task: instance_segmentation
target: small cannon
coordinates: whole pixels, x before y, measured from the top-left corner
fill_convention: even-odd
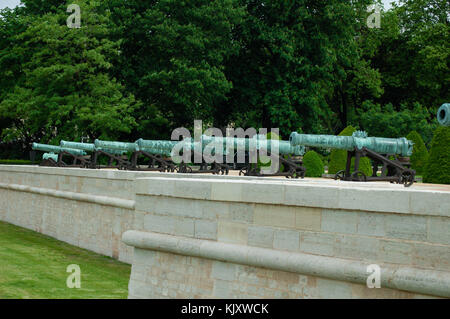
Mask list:
[[[450,103],[445,103],[438,109],[437,116],[438,122],[443,126],[450,126]]]
[[[96,148],[95,144],[91,143],[85,143],[73,142],[61,140],[60,145],[62,147],[67,147],[69,148],[83,150],[83,151],[91,153],[90,164],[89,162],[89,167],[94,168],[122,168],[125,160],[124,156],[127,152],[122,150],[112,149],[106,149],[108,148],[102,149]],[[102,166],[98,164],[98,159],[100,155],[104,155],[108,157],[109,161],[107,166]],[[116,160],[118,164],[117,165],[113,165],[114,160]]]
[[[138,168],[142,170],[152,171],[169,172],[174,172],[178,170],[178,169],[170,159],[172,150],[174,146],[179,142],[175,141],[155,140],[145,140],[141,138],[134,143],[138,146],[138,151],[134,152],[131,159],[132,167],[136,169]],[[138,160],[139,156],[143,156],[149,159],[148,167],[142,168],[138,164]]]
[[[87,167],[88,160],[86,158],[86,152],[82,150],[45,144],[33,143],[32,146],[32,150],[37,151],[41,151],[49,153],[57,154],[58,158],[55,164],[54,156],[46,155],[47,158],[43,158],[43,163],[42,161],[41,166],[51,166],[74,167]],[[68,157],[72,159],[73,163],[69,165],[64,162],[63,159],[64,157]]]
[[[101,141],[97,139],[94,143],[96,151],[94,161],[97,161],[97,156],[104,155],[118,162],[118,168],[121,169],[169,172],[174,172],[176,169],[175,165],[166,159],[170,156],[171,148],[178,142],[164,141],[145,141],[141,139],[133,143],[129,142]],[[142,156],[150,159],[150,164],[146,167],[142,167],[138,163],[138,159]],[[131,152],[131,156],[130,158],[124,155]],[[121,158],[113,152],[120,152]]]
[[[116,167],[120,170],[125,170],[130,168],[131,164],[128,157],[127,152],[134,152],[139,149],[135,143],[120,142],[108,141],[104,141],[96,139],[94,142],[95,150],[92,160],[93,165],[96,165],[97,169],[101,167],[97,164],[99,156],[106,156],[109,160],[109,167]],[[118,162],[116,166],[111,166],[114,161]]]
[[[300,145],[312,147],[317,147],[347,150],[347,156],[346,169],[337,173],[335,179],[350,181],[388,181],[403,184],[407,187],[414,183],[415,171],[404,166],[409,164],[402,161],[403,157],[407,157],[411,156],[413,148],[413,143],[405,138],[400,138],[396,139],[390,138],[368,137],[366,133],[361,131],[357,131],[351,136],[316,135],[292,133],[290,137],[290,141],[291,145],[296,146]],[[367,176],[359,170],[360,157],[369,157],[373,163],[373,172],[372,176]],[[378,164],[383,164],[381,176],[377,176]],[[354,170],[351,172],[351,163],[353,156],[355,159]]]

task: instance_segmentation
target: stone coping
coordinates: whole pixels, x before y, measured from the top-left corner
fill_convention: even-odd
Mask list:
[[[0,172],[12,172],[34,174],[60,175],[63,176],[88,177],[92,178],[113,179],[130,180],[134,180],[136,172],[113,170],[115,169],[91,169],[75,168],[53,167],[45,167],[29,165],[0,165]]]
[[[389,189],[411,191],[429,191],[433,192],[438,191],[450,193],[450,185],[432,184],[416,184],[407,189],[402,185],[392,184],[388,182],[373,182],[361,183],[341,181],[336,181],[331,179],[317,178],[293,179],[287,179],[284,177],[257,177],[239,176],[236,171],[230,171],[230,175],[194,174],[168,173],[163,173],[155,171],[126,171],[115,169],[95,169],[52,167],[43,167],[35,165],[0,165],[0,171],[26,173],[35,173],[53,175],[73,176],[112,179],[121,179],[132,180],[136,178],[150,178],[159,177],[180,179],[185,178],[207,180],[213,179],[218,180],[249,181],[267,181],[286,184],[298,184],[303,185],[310,184],[328,186],[337,186],[341,188],[381,189]]]
[[[367,271],[368,263],[346,259],[283,251],[197,239],[131,230],[124,233],[122,239],[126,244],[137,248],[194,257],[209,259],[238,264],[271,269],[320,277],[347,282],[351,282],[365,285],[369,274]],[[450,297],[450,273],[445,271],[429,270],[389,264],[380,264],[381,274],[381,287],[395,289],[429,295],[444,297]]]
[[[103,169],[99,170],[75,168],[63,168],[11,165],[0,165],[0,172],[18,172],[30,174],[47,174],[52,175],[136,181],[136,194],[141,195],[167,196],[205,200],[274,204],[274,205],[302,206],[335,209],[358,210],[376,212],[412,214],[450,217],[450,193],[445,185],[426,185],[418,187],[414,186],[407,188],[401,185],[386,183],[358,183],[319,179],[292,180],[284,178],[229,176],[186,174],[133,171],[121,171],[113,169]]]
[[[294,206],[312,207],[332,209],[357,210],[373,212],[425,215],[450,217],[450,192],[443,191],[406,188],[400,185],[389,185],[389,187],[382,187],[378,185],[332,182],[293,182],[273,179],[267,180],[245,180],[239,179],[233,180],[193,178],[180,177],[175,179],[168,177],[137,178],[136,195],[142,195],[163,196],[216,201],[253,203]]]
[[[0,183],[0,188],[10,190],[23,192],[27,192],[36,194],[49,196],[71,200],[87,202],[101,205],[108,206],[123,208],[127,209],[134,210],[135,206],[135,201],[105,196],[94,195],[72,192],[36,187],[27,186],[27,185],[10,184]]]

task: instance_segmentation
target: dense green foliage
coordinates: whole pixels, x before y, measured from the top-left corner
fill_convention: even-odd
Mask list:
[[[385,105],[382,109],[379,104],[374,104],[370,102],[364,103],[360,111],[360,122],[362,127],[373,136],[389,137],[393,138],[404,137],[412,130],[417,131],[428,145],[430,143],[433,135],[433,131],[438,125],[436,119],[436,114],[437,108],[428,110],[419,104],[415,103],[412,109],[409,109],[403,105],[400,110],[396,110],[391,104]],[[431,123],[428,122],[432,119]]]
[[[330,161],[328,169],[328,174],[335,174],[341,170],[345,170],[346,166],[347,158],[347,151],[336,149],[332,149],[330,156]],[[364,158],[360,158],[359,171],[363,172],[367,176],[372,176],[372,168],[370,159],[366,157],[362,157]],[[353,127],[348,125],[338,136],[351,136],[357,130]],[[351,169],[353,172],[354,168],[354,158],[352,160]]]
[[[304,155],[303,160],[303,166],[305,167],[306,171],[306,177],[322,177],[322,176],[324,172],[324,165],[319,155],[314,151],[309,151]]]
[[[121,38],[121,47],[122,53],[115,66],[114,71],[115,76],[123,81],[132,92],[144,102],[144,106],[134,114],[139,124],[135,137],[152,138],[170,137],[170,131],[178,126],[192,127],[194,119],[200,119],[212,124],[215,108],[222,101],[226,100],[226,95],[234,85],[224,74],[224,62],[239,50],[239,43],[233,40],[232,31],[235,26],[241,24],[245,11],[233,0],[203,0],[189,1],[169,0],[153,1],[131,0],[110,0],[105,2],[112,12],[112,29],[115,37]]]
[[[192,129],[194,119],[203,119],[205,127],[279,128],[283,140],[292,132],[336,134],[349,125],[367,131],[370,136],[401,137],[413,130],[418,132],[429,147],[436,126],[435,111],[441,104],[450,100],[448,60],[450,53],[450,36],[448,20],[449,2],[445,0],[405,0],[382,14],[380,30],[367,28],[368,7],[372,0],[295,0],[291,1],[219,0],[180,1],[176,0],[100,0],[23,0],[24,6],[11,10],[1,10],[0,17],[0,156],[26,157],[32,142],[52,143],[61,139],[78,140],[84,137],[91,141],[98,138],[134,141],[138,138],[169,139],[173,129],[182,126]],[[71,29],[66,26],[67,6],[73,3],[81,5],[81,29]]]
[[[375,98],[357,98],[354,106],[356,111],[350,118],[350,122],[367,131],[371,136],[396,137],[404,136],[412,130],[416,130],[423,138],[426,144],[430,143],[436,124],[435,117],[437,108],[443,103],[450,100],[450,75],[448,65],[450,53],[450,42],[449,21],[450,3],[446,0],[400,0],[390,11],[382,13],[381,29],[373,29],[363,35],[360,39],[360,46],[363,59],[370,62],[370,66],[378,72],[381,82],[382,94]]]
[[[104,13],[99,13],[85,1],[78,1],[84,13],[83,20],[89,27],[77,29],[69,29],[63,23],[67,17],[64,10],[57,14],[45,14],[41,16],[24,16],[24,21],[28,26],[24,31],[10,38],[16,43],[8,54],[21,61],[19,73],[15,75],[18,79],[16,85],[4,94],[0,106],[0,117],[11,123],[8,127],[3,129],[2,137],[5,141],[20,140],[30,143],[34,140],[41,140],[59,142],[60,139],[79,139],[85,135],[108,139],[116,139],[121,137],[121,133],[129,133],[136,123],[132,113],[137,105],[132,95],[126,93],[123,86],[109,76],[107,71],[111,68],[110,57],[118,54],[118,43],[108,40],[108,16]],[[2,57],[0,61],[2,72],[7,73],[11,67],[7,62],[8,58]]]
[[[435,132],[432,142],[428,161],[423,178],[423,182],[427,183],[450,184],[450,127],[439,127]]]
[[[429,155],[426,147],[420,135],[415,131],[413,131],[408,134],[407,139],[411,140],[414,143],[412,156],[410,157],[411,167],[415,170],[417,175],[422,175],[425,170],[428,160]]]
[[[130,278],[131,266],[118,261],[65,243],[44,235],[0,221],[0,299],[121,299],[127,297],[127,286]],[[71,264],[76,264],[80,266],[81,272],[81,289],[68,289],[66,283],[68,274],[65,269]]]
[[[333,0],[325,1],[306,0],[302,1],[272,1],[268,2],[241,0],[240,3],[245,6],[247,13],[242,24],[235,30],[234,34],[241,44],[240,50],[225,66],[226,75],[234,84],[227,101],[220,105],[216,113],[217,125],[225,124],[231,121],[241,127],[279,127],[282,136],[287,137],[290,132],[299,128],[311,133],[327,132],[330,128],[333,110],[327,98],[334,91],[337,84],[345,78],[345,68],[350,67],[358,58],[357,45],[353,38],[360,25],[356,15],[368,1],[354,1],[353,5],[348,1]]]

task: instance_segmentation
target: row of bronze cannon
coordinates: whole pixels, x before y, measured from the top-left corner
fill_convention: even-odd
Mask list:
[[[336,174],[335,178],[348,181],[388,181],[403,184],[408,187],[414,182],[415,172],[408,168],[408,162],[401,159],[411,155],[413,143],[405,138],[396,139],[369,137],[363,132],[358,131],[351,136],[316,135],[292,133],[289,141],[268,140],[261,136],[250,138],[220,137],[203,136],[197,143],[191,140],[175,141],[158,141],[141,139],[133,143],[95,140],[95,144],[61,141],[60,146],[33,143],[33,150],[47,152],[43,157],[42,165],[51,166],[97,168],[117,168],[123,170],[147,170],[164,172],[197,173],[228,174],[230,169],[240,169],[240,175],[253,176],[284,176],[288,178],[304,178],[306,171],[299,157],[305,153],[305,146],[347,150],[348,157],[346,169]],[[244,163],[237,163],[236,156],[231,164],[223,161],[203,161],[195,166],[191,165],[189,160],[176,163],[171,160],[173,150],[182,143],[180,149],[191,149],[193,158],[196,154],[196,146],[200,146],[200,153],[212,143],[215,147],[223,147],[223,151],[227,154],[227,146],[232,146],[232,151],[242,149],[246,155]],[[272,156],[272,160],[278,160],[280,165],[284,169],[269,173],[265,173],[259,165],[249,161],[249,155],[254,145],[258,157],[261,153]],[[365,176],[359,169],[359,161],[361,157],[368,157],[372,159],[374,171],[373,176]],[[99,160],[102,156],[108,159],[108,165],[100,165]],[[148,163],[144,165],[139,164],[141,158],[147,158]],[[382,165],[381,176],[377,175],[378,167]],[[73,161],[70,165],[65,162],[67,158]],[[351,165],[353,157],[355,159],[353,169]]]
[[[292,147],[289,141],[267,140],[258,135],[251,139],[245,138],[225,138],[218,142],[218,138],[213,140],[207,136],[202,136],[201,142],[195,142],[190,139],[179,141],[147,140],[140,139],[134,143],[95,140],[95,143],[84,143],[61,141],[59,146],[33,143],[32,150],[46,152],[40,165],[49,166],[95,168],[117,168],[121,170],[137,170],[186,173],[209,173],[227,175],[231,169],[241,168],[240,174],[251,176],[264,176],[255,164],[251,164],[249,156],[254,141],[257,158],[264,150],[267,155],[276,156],[270,153],[276,145],[276,153],[281,155],[275,158],[286,167],[285,171],[274,172],[271,176],[283,176],[295,178],[304,177],[305,170],[301,165],[301,161],[292,159],[292,156],[301,156],[306,152],[304,147]],[[230,141],[234,143],[232,147],[236,147],[236,152],[233,154],[231,164],[228,150],[223,146],[223,153],[222,160],[217,160],[217,156],[208,156],[203,153],[208,145],[214,143],[229,143]],[[178,146],[182,153],[188,149],[193,153],[188,159],[176,162],[172,160],[174,150]],[[237,151],[244,151],[244,161],[238,161]],[[108,158],[108,165],[99,164],[101,158]],[[194,158],[202,159],[193,166]],[[142,164],[142,158],[147,158],[147,164]],[[66,164],[68,158],[71,163]],[[195,148],[200,145],[200,149]]]
[[[146,140],[140,139],[133,143],[95,140],[93,144],[61,141],[60,146],[33,143],[32,150],[45,152],[41,165],[71,167],[98,168],[108,167],[126,170],[151,170],[163,172],[196,173],[228,174],[230,169],[240,169],[239,175],[254,176],[284,176],[288,178],[304,178],[306,171],[300,158],[305,152],[305,147],[317,147],[331,149],[339,149],[347,151],[347,159],[345,169],[335,174],[335,179],[350,181],[388,181],[409,186],[413,184],[415,179],[415,171],[409,168],[409,158],[413,150],[413,143],[405,138],[391,138],[369,137],[365,132],[357,131],[351,136],[316,135],[291,133],[289,141],[269,140],[263,135],[256,135],[251,138],[202,136],[199,140],[185,139],[181,141]],[[219,149],[222,154],[227,154],[227,160],[231,147],[232,158],[231,162],[224,160],[217,161],[210,155],[210,161],[202,160],[197,167],[191,165],[191,159],[196,157],[205,158],[203,152],[212,144],[216,154]],[[270,173],[265,173],[257,163],[259,158],[265,155],[278,162],[283,169]],[[442,104],[438,111],[437,118],[439,123],[444,126],[450,126],[450,104]],[[360,160],[363,156],[371,159],[373,167],[373,176],[366,176],[360,169]],[[175,149],[192,150],[192,156],[176,163],[172,160]],[[237,161],[236,149],[245,152],[244,161]],[[108,158],[108,165],[100,165],[98,160],[102,157]],[[147,158],[149,162],[144,166],[138,162],[141,157]],[[250,161],[250,155],[253,151],[256,156],[256,161]],[[73,162],[69,165],[64,161],[68,156]],[[377,174],[381,164],[381,175]]]

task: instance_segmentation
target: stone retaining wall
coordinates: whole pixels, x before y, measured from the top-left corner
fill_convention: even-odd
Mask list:
[[[140,172],[12,166],[0,166],[0,219],[133,264],[129,298],[164,297],[272,297],[349,297],[422,297],[426,295],[450,297],[450,285],[443,279],[436,283],[436,278],[450,278],[450,190],[444,186],[422,185],[409,188],[387,183],[360,184],[322,180],[296,180]],[[231,245],[235,249],[260,254],[258,258],[265,260],[274,254],[302,261],[311,260],[337,266],[332,274],[325,268],[315,274],[304,268],[283,268],[278,265],[247,262],[245,258],[235,259],[231,256],[197,255],[188,249],[197,243]],[[363,270],[370,264],[378,264],[382,270],[382,289],[368,289],[364,284]],[[171,237],[182,241],[184,249],[175,250],[167,246]],[[393,280],[390,271],[406,273],[397,285],[392,285]],[[127,230],[136,231],[133,240],[124,238],[130,247],[120,240]],[[349,279],[347,265],[356,265],[358,270]],[[411,278],[421,284],[415,286],[410,284]],[[139,244],[138,239],[147,243]]]

